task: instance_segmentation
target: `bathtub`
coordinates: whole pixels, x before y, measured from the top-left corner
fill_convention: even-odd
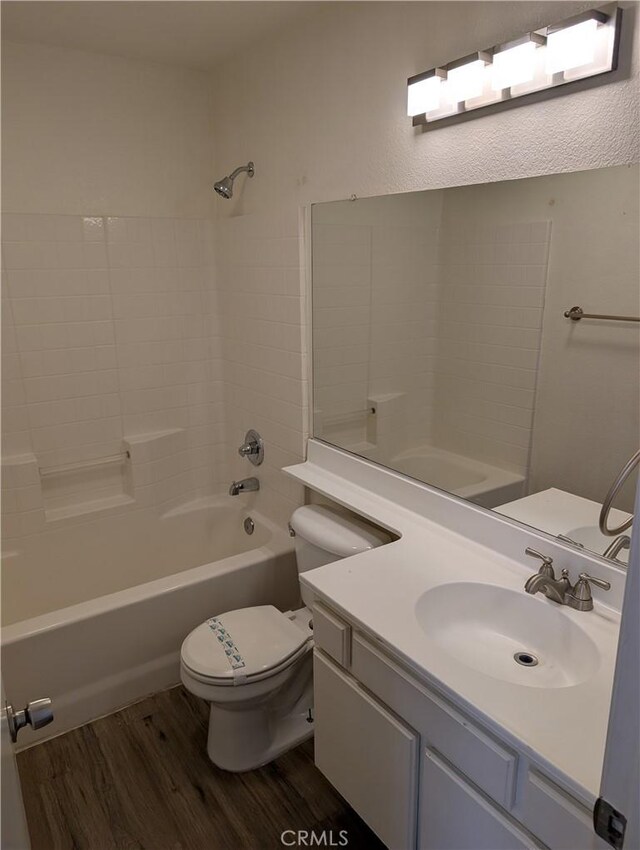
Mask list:
[[[429,445],[415,447],[388,458],[382,458],[377,450],[361,452],[366,458],[387,466],[399,472],[466,499],[484,507],[492,508],[506,501],[517,499],[524,495],[525,475]]]
[[[249,537],[242,526],[248,511],[222,497],[156,517],[141,511],[49,531],[20,550],[9,553],[3,568],[3,602],[6,607],[2,640],[3,678],[9,701],[21,707],[30,700],[48,696],[54,701],[55,722],[39,731],[22,730],[19,742],[21,748],[65,732],[149,694],[179,683],[179,652],[182,641],[190,630],[210,616],[248,605],[272,604],[284,611],[299,605],[299,589],[293,547],[288,534],[261,515],[251,512],[256,531]]]

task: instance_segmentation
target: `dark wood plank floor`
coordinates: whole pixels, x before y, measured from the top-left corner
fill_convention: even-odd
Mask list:
[[[338,845],[340,829],[348,831],[348,850],[385,850],[382,844],[314,767],[312,742],[308,742],[261,769],[243,774],[232,774],[216,769],[206,755],[208,706],[180,687],[154,695],[114,714],[18,754],[18,761],[33,850],[180,850],[269,850],[286,846],[280,838],[284,830],[333,830],[334,845]],[[284,839],[292,841],[291,832]]]

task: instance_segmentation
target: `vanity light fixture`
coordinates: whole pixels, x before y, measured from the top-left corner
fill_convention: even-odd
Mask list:
[[[571,24],[549,28],[546,61],[547,72],[551,74],[562,72],[593,63],[598,44],[599,27],[607,22],[607,17],[600,12],[593,10],[575,19],[571,19]]]
[[[536,69],[536,49],[546,44],[546,37],[534,32],[519,39],[496,48],[493,59],[491,86],[494,91],[500,91],[533,80]]]
[[[408,116],[413,116],[436,110],[440,105],[440,95],[441,83],[447,76],[447,72],[442,69],[437,68],[412,78],[408,86]]]
[[[451,103],[461,103],[481,96],[484,90],[485,78],[485,70],[492,60],[491,52],[483,51],[453,62],[447,66],[447,93]]]
[[[445,118],[481,109],[495,102],[506,104],[527,94],[553,88],[577,80],[616,70],[622,12],[616,3],[610,3],[552,25],[547,26],[409,78],[408,83],[408,113],[415,125],[427,125]]]

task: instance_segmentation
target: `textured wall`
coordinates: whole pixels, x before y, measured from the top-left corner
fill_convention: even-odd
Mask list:
[[[632,162],[638,159],[638,56],[631,54],[634,8],[627,2],[621,68],[603,80],[557,91],[553,97],[427,132],[412,128],[405,114],[407,76],[592,6],[589,2],[328,3],[319,14],[223,64],[212,77],[215,115],[224,115],[224,121],[216,123],[216,163],[222,172],[250,158],[256,162],[256,178],[245,183],[231,202],[216,200],[216,216],[239,233],[244,219],[250,220],[253,241],[291,239],[300,210],[308,203],[421,189],[502,180]],[[273,304],[284,298],[292,325],[287,325],[287,352],[302,351],[296,365],[274,366],[276,378],[285,376],[293,383],[272,392],[286,404],[291,386],[301,401],[286,423],[286,459],[303,456],[306,427],[304,302],[297,311],[291,298],[303,297],[302,291],[288,288],[285,295],[274,295]],[[255,365],[254,380],[270,388],[271,377],[261,364],[274,356],[284,361],[281,343],[265,340]],[[244,396],[245,407],[234,416],[236,434],[253,424],[260,411],[260,394]],[[243,245],[222,241],[219,248],[229,275],[224,286],[234,288],[233,270],[242,262]],[[267,262],[255,253],[252,262],[255,285],[274,263],[270,250]],[[279,448],[284,436],[276,424],[264,423],[266,440]],[[302,494],[289,489],[282,513],[292,507]],[[272,469],[271,479],[276,487],[277,469]]]

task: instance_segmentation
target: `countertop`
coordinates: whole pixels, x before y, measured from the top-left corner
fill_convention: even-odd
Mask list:
[[[601,660],[594,674],[584,682],[569,687],[541,688],[521,685],[491,677],[455,659],[428,635],[416,617],[416,603],[425,592],[444,583],[467,581],[486,583],[524,593],[524,580],[538,569],[535,560],[526,565],[400,506],[378,492],[372,492],[310,461],[287,469],[287,474],[401,535],[392,543],[301,574],[301,581],[321,599],[380,642],[414,674],[528,756],[587,805],[592,805],[599,793],[614,673],[620,616],[617,610],[598,601],[591,612],[579,612],[564,606],[561,614],[576,622],[597,645]],[[557,607],[540,593],[531,599],[532,604]]]

